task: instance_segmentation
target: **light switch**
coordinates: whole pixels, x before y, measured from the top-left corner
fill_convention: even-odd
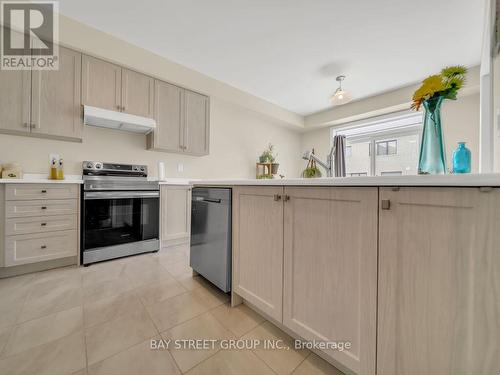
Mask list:
[[[181,173],[184,171],[184,167],[182,163],[178,163],[177,166],[177,170],[180,174]]]

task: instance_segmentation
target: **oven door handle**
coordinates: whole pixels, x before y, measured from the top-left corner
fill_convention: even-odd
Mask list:
[[[154,198],[159,197],[160,194],[159,191],[125,191],[117,192],[119,191],[105,192],[84,192],[84,200],[110,199],[116,199],[139,198]]]

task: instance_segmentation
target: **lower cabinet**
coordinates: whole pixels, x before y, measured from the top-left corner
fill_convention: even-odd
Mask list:
[[[283,238],[283,203],[282,199],[283,187],[234,187],[233,192],[233,268],[232,290],[236,293],[276,320],[282,322]]]
[[[75,184],[56,183],[46,184],[14,183],[10,184],[0,185],[0,267],[7,267],[17,266],[65,258],[78,256],[79,232],[78,224],[79,212],[79,186]]]
[[[306,340],[337,342],[351,346],[343,350],[325,350],[326,354],[341,364],[358,374],[375,374],[377,269],[377,236],[378,188],[319,188],[285,188],[284,209],[284,247],[283,324]]]
[[[500,189],[456,188],[423,188],[380,189],[381,208],[380,213],[377,374],[386,375],[396,375],[447,374],[452,375],[499,374],[500,364]]]
[[[163,185],[160,192],[161,198],[161,209],[160,224],[161,246],[166,247],[189,243],[190,239],[191,217],[191,187],[178,185]]]
[[[342,351],[326,349],[325,354],[358,374],[375,374],[376,326],[378,188],[326,188],[234,187],[233,195],[233,291],[250,303],[306,340],[348,342],[351,346]]]

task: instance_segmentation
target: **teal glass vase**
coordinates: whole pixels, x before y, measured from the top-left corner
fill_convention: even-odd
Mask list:
[[[421,141],[418,169],[418,174],[446,174],[447,170],[446,163],[446,157],[441,120],[441,107],[445,97],[438,97],[429,99],[423,102],[425,113],[423,129]]]
[[[453,173],[471,173],[471,153],[469,149],[465,146],[465,142],[459,142],[457,148],[453,154]]]

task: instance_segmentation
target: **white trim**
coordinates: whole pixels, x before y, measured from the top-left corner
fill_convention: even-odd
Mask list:
[[[496,0],[486,0],[485,15],[485,24],[483,34],[483,38],[482,55],[480,73],[480,112],[479,157],[479,169],[480,173],[488,173],[493,171],[494,157],[494,132],[493,99],[493,72],[492,68],[493,60],[492,56],[495,43],[494,41],[496,10]]]

